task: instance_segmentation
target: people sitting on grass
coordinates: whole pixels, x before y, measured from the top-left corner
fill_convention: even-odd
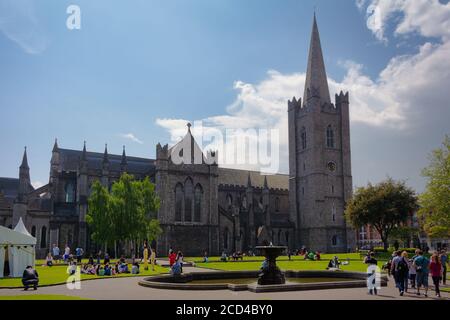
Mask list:
[[[113,274],[113,272],[111,266],[110,267],[109,263],[107,263],[104,268],[105,272],[104,275],[107,276],[112,276]]]
[[[208,253],[205,251],[203,259],[203,263],[208,263],[209,260]]]
[[[179,251],[176,258],[176,264],[178,263],[181,270],[181,273],[183,273],[183,269],[184,257],[183,253],[180,251]]]
[[[48,253],[47,257],[46,258],[46,264],[44,264],[48,267],[52,267],[53,265],[53,258],[51,253]]]
[[[320,261],[321,259],[321,252],[319,251],[317,251],[315,255],[315,260]]]
[[[221,259],[220,257],[221,262],[227,262],[228,257],[226,253],[227,252],[222,252]]]
[[[234,261],[242,260],[243,262],[243,254],[240,252],[234,252],[230,258],[231,259]]]
[[[90,255],[88,261],[88,265],[94,265],[94,260],[93,255]]]
[[[24,286],[24,290],[26,291],[30,288],[28,287],[33,287],[35,291],[36,290],[39,283],[39,277],[37,271],[31,266],[27,266],[23,273],[22,280],[22,282]]]
[[[311,252],[307,252],[305,255],[304,260],[308,260],[315,261],[316,255],[313,251],[309,251]]]
[[[172,266],[171,271],[171,275],[176,276],[178,276],[182,274],[182,264],[178,262],[177,262]]]
[[[67,273],[70,275],[74,275],[76,273],[77,269],[77,263],[74,261],[72,261],[67,269]]]
[[[108,253],[105,253],[104,262],[105,266],[106,264],[111,262],[110,259],[110,257]]]
[[[135,262],[132,267],[132,269],[131,273],[134,275],[140,274],[140,270],[139,263],[137,262]]]
[[[327,270],[333,271],[334,270],[339,270],[340,268],[341,262],[339,260],[338,256],[336,256],[332,259],[331,259],[328,265]]]

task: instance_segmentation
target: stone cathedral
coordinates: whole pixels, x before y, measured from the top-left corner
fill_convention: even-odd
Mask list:
[[[29,231],[37,238],[37,257],[44,257],[54,243],[61,248],[67,244],[72,248],[79,246],[92,253],[97,247],[90,239],[86,218],[90,187],[95,180],[99,180],[105,187],[110,187],[125,171],[138,179],[149,177],[156,185],[156,189],[162,203],[157,216],[164,232],[155,244],[159,255],[165,255],[169,248],[182,251],[187,255],[201,255],[206,251],[211,255],[218,255],[222,252],[247,251],[264,242],[288,246],[291,250],[305,246],[309,249],[325,252],[344,252],[355,248],[355,232],[348,227],[343,215],[346,202],[352,195],[352,185],[348,93],[336,95],[334,105],[331,101],[317,24],[314,17],[303,100],[294,98],[288,102],[289,150],[289,175],[262,175],[258,172],[223,168],[217,165],[217,153],[211,152],[204,154],[198,146],[188,125],[186,136],[172,148],[158,144],[156,148],[156,160],[128,156],[124,147],[122,155],[109,154],[106,146],[104,152],[89,152],[85,144],[81,151],[61,148],[56,140],[51,155],[49,183],[37,189],[32,187],[26,148],[19,170],[19,178],[0,178],[0,224],[13,228],[21,217]],[[190,146],[191,154],[200,154],[200,161],[175,163],[172,158],[175,153],[183,158],[187,155],[182,146]]]

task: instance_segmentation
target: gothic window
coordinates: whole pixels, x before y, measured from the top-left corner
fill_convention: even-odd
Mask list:
[[[330,124],[327,128],[326,135],[327,147],[330,148],[334,148],[335,144],[334,143],[334,132]]]
[[[75,188],[73,182],[67,182],[65,186],[65,202],[68,203],[74,203],[75,201]]]
[[[280,212],[280,201],[279,197],[276,197],[275,202],[275,210],[276,212]]]
[[[201,212],[202,204],[203,190],[201,186],[202,185],[197,185],[195,189],[194,202],[194,221],[196,222],[200,222],[201,220]]]
[[[242,199],[242,207],[245,209],[247,209],[247,197],[244,195]]]
[[[338,238],[336,235],[332,237],[332,244],[333,246],[337,246],[338,242]]]
[[[175,189],[175,221],[182,221],[182,210],[183,192],[183,188],[181,184],[177,184],[176,188]]]
[[[334,184],[333,186],[332,184],[331,189],[332,194],[334,194]]]
[[[184,198],[185,202],[184,215],[184,222],[188,222],[192,221],[192,217],[193,197],[193,184],[191,179],[187,179],[185,183],[185,191]]]
[[[231,209],[232,205],[232,201],[233,201],[232,197],[229,193],[226,198],[227,205],[228,209]]]
[[[285,233],[286,243],[286,245],[289,246],[289,233],[287,230]]]
[[[283,244],[281,243],[282,239],[282,232],[280,229],[278,232],[278,239],[276,240],[278,240],[277,244],[279,245]]]
[[[32,226],[31,233],[32,236],[35,237],[36,237],[36,226]]]
[[[40,245],[41,248],[46,248],[47,246],[47,229],[44,225],[41,230],[41,234]]]
[[[307,145],[307,142],[306,131],[305,127],[302,127],[301,132],[301,141],[302,149],[306,149]]]

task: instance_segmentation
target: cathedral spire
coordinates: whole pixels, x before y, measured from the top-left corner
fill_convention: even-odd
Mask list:
[[[307,71],[303,101],[305,104],[312,96],[320,97],[320,103],[331,103],[330,95],[329,91],[327,78],[323,56],[321,45],[319,32],[315,12],[314,14],[313,25],[312,30],[309,53]]]
[[[109,158],[108,153],[107,144],[105,144],[105,147],[103,159],[103,163],[105,164],[109,163]]]
[[[121,164],[123,170],[126,167],[127,163],[127,158],[125,149],[125,145],[124,144],[123,149]]]
[[[88,160],[87,159],[87,154],[86,145],[86,141],[84,141],[84,146],[83,148],[81,160],[84,161]]]
[[[27,156],[27,146],[26,148],[25,146],[24,151],[22,162],[20,168],[23,169],[29,169],[28,161]]]
[[[55,141],[52,152],[58,152],[59,149],[57,141],[57,138],[55,138]]]

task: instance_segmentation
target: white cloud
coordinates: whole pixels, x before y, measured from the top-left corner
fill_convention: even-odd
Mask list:
[[[386,25],[393,12],[399,10],[404,14],[403,19],[397,21],[395,32],[397,36],[409,33],[418,33],[424,36],[438,36],[441,42],[436,43],[424,42],[415,53],[393,57],[375,79],[364,74],[364,66],[349,60],[341,64],[346,70],[346,76],[340,81],[329,78],[330,94],[334,94],[341,90],[350,92],[350,114],[352,125],[352,141],[354,164],[355,184],[360,185],[370,180],[382,179],[389,175],[399,178],[411,178],[411,183],[419,189],[423,187],[423,181],[420,177],[420,169],[426,165],[426,155],[434,146],[438,146],[443,136],[449,129],[450,109],[449,105],[450,97],[450,43],[448,35],[450,17],[446,16],[450,5],[443,5],[435,1],[426,1],[418,0],[418,8],[414,8],[409,1],[384,1],[380,0],[369,3],[379,6],[380,14],[379,26],[371,25],[375,36],[385,40]],[[208,127],[222,130],[226,128],[275,128],[280,130],[280,145],[281,171],[288,171],[287,100],[302,93],[305,79],[305,73],[284,74],[271,70],[263,81],[255,84],[236,81],[234,87],[237,92],[236,100],[227,108],[224,114],[202,119]],[[185,120],[160,119],[156,122],[169,131],[173,141],[185,134]],[[420,7],[425,3],[429,3],[430,7]],[[440,26],[435,26],[434,21],[439,21]],[[419,13],[421,8],[426,19]],[[436,12],[431,11],[439,8],[443,10]]]
[[[46,184],[40,181],[35,181],[31,183],[34,188],[37,189],[45,185]]]
[[[44,52],[48,44],[48,40],[45,34],[44,29],[41,24],[40,24],[35,12],[35,2],[28,0],[2,0],[0,3],[0,30],[6,37],[19,45],[26,53],[33,54],[38,54]]]
[[[126,139],[130,140],[139,144],[143,144],[144,142],[138,138],[132,133],[129,133],[125,134],[120,134],[121,137]]]
[[[403,35],[414,32],[426,37],[436,37],[448,39],[450,35],[450,3],[444,4],[436,0],[371,0],[368,5],[366,10],[367,18],[367,26],[379,41],[387,42],[387,38],[385,35],[388,23],[395,14],[401,14],[402,18],[395,28],[395,35]],[[357,0],[356,5],[360,10],[366,5],[366,1]]]

